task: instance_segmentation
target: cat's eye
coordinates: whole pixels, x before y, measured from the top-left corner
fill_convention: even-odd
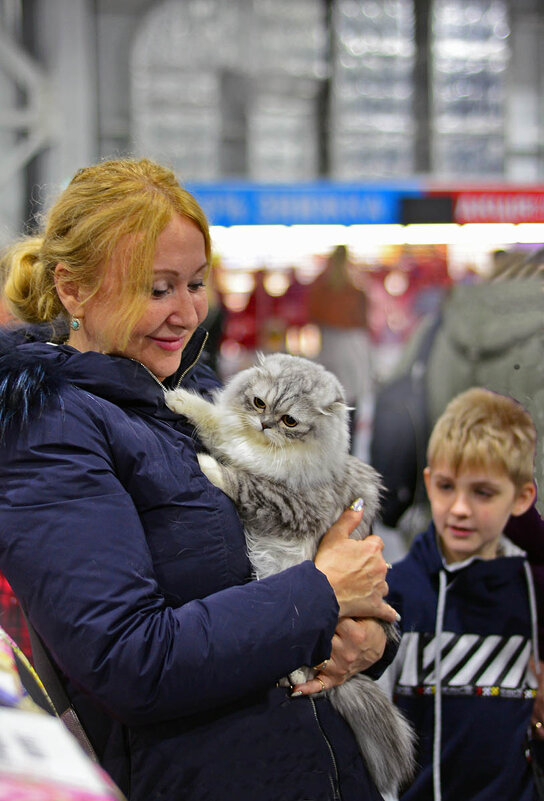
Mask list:
[[[299,423],[296,419],[289,415],[283,415],[281,419],[285,426],[290,427],[294,427]]]
[[[259,410],[263,410],[267,407],[264,401],[258,397],[254,397],[253,402],[255,407]]]

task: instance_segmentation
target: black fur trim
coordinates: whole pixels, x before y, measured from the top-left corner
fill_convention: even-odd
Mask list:
[[[15,425],[20,429],[27,425],[32,416],[40,415],[52,397],[60,396],[60,388],[66,381],[62,369],[56,364],[27,353],[20,349],[16,349],[17,345],[27,341],[48,341],[32,335],[28,336],[29,330],[18,329],[12,330],[0,330],[0,441],[2,441],[8,429]]]

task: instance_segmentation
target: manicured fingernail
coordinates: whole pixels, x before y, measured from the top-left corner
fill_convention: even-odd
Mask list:
[[[290,696],[292,698],[299,697],[303,695],[303,691],[299,690],[291,693]]]
[[[357,498],[350,506],[349,508],[354,511],[358,512],[363,510],[364,506],[364,500],[361,498]]]
[[[397,611],[396,616],[396,622],[401,622],[402,619],[399,613]]]

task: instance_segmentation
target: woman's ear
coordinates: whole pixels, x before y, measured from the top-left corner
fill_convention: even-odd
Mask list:
[[[57,293],[62,304],[71,316],[81,316],[82,301],[80,289],[74,281],[69,279],[69,275],[68,270],[63,263],[58,263],[55,268],[54,278]]]
[[[514,516],[519,516],[528,510],[534,502],[536,497],[536,490],[534,482],[527,482],[518,490],[516,498],[515,498],[511,514]]]

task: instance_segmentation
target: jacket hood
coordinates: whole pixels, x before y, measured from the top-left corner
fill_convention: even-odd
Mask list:
[[[175,387],[184,379],[189,380],[199,358],[208,334],[201,328],[196,331],[183,352],[181,363],[177,371],[162,384],[140,363],[129,358],[104,354],[93,351],[81,352],[66,344],[55,345],[48,339],[53,329],[47,325],[28,328],[5,329],[0,331],[0,440],[11,425],[24,426],[31,416],[40,414],[52,398],[59,395],[62,387],[68,383],[99,396],[122,407],[137,407],[164,419],[175,419],[176,415],[165,406],[163,389]]]
[[[453,288],[444,309],[443,322],[443,330],[453,346],[467,356],[476,359],[489,358],[526,339],[539,331],[544,333],[544,287],[541,281],[536,279],[522,279],[472,285],[459,285]]]
[[[477,565],[477,571],[484,580],[487,573],[492,577],[492,583],[494,584],[503,571],[509,579],[510,567],[507,561],[509,557],[525,558],[525,552],[505,537],[500,539],[500,552],[499,557],[506,557],[498,562],[497,559],[487,560],[482,559],[477,556],[470,557],[461,562],[446,564],[441,553],[435,527],[432,522],[427,530],[415,538],[411,549],[414,559],[422,565],[425,571],[431,575],[435,575],[442,571],[452,575],[471,565]]]
[[[437,574],[440,570],[444,568],[441,555],[438,548],[434,524],[431,523],[428,530],[414,538],[411,548],[411,555],[427,571],[432,575]]]

